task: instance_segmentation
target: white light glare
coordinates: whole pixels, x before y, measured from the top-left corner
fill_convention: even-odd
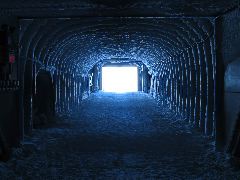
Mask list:
[[[115,92],[119,93],[132,92],[137,92],[138,90],[138,71],[137,67],[132,66],[130,67],[102,67],[102,90],[106,92]]]

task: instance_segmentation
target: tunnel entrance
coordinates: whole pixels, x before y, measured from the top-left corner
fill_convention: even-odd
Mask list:
[[[42,70],[37,74],[36,83],[36,90],[35,94],[33,98],[33,125],[35,128],[44,125],[48,124],[48,123],[53,121],[55,113],[55,92],[52,77],[49,71]]]
[[[119,93],[132,92],[137,92],[138,90],[138,67],[136,66],[103,66],[102,69],[102,90],[105,92],[115,92]]]

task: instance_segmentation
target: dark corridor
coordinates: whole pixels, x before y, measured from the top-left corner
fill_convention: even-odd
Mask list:
[[[52,77],[50,73],[46,71],[41,71],[37,73],[36,82],[36,92],[33,97],[33,127],[37,127],[54,121],[55,109],[55,91]]]
[[[106,178],[159,179],[235,179],[239,178],[240,155],[239,151],[240,147],[240,60],[239,56],[240,26],[239,0],[196,0],[192,1],[182,0],[163,1],[157,0],[147,2],[142,0],[120,1],[87,0],[77,1],[73,0],[45,1],[26,0],[26,1],[13,0],[0,3],[0,154],[0,179],[33,179],[34,174],[40,179],[56,178],[77,179],[83,177],[90,179]],[[137,92],[126,94],[103,93],[103,67],[136,67],[137,75],[135,79]],[[118,84],[126,84],[126,80]],[[112,73],[106,77],[113,77]]]

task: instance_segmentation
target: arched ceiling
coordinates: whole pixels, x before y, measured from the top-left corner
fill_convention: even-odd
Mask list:
[[[21,47],[20,51],[22,57],[37,61],[48,66],[52,66],[62,71],[66,71],[79,74],[86,73],[95,64],[100,61],[115,58],[125,58],[137,61],[142,61],[153,71],[159,66],[170,62],[171,58],[178,55],[187,48],[205,40],[207,38],[213,34],[213,26],[210,19],[206,18],[126,18],[109,18],[105,17],[99,18],[89,18],[59,19],[24,19],[20,21],[21,26],[20,41]]]
[[[13,0],[9,1],[0,1],[0,15],[14,15],[22,17],[53,17],[86,16],[168,16],[216,16],[221,14],[236,6],[239,0],[150,0],[152,1],[146,0],[37,0]]]
[[[62,71],[67,71],[80,74],[85,73],[95,64],[99,61],[120,58],[135,60],[144,62],[150,69],[154,70],[162,65],[172,63],[171,57],[177,56],[186,49],[197,43],[201,42],[213,34],[213,28],[212,19],[216,16],[226,12],[237,6],[237,0],[172,0],[168,1],[164,0],[154,0],[150,1],[138,0],[121,1],[117,0],[43,0],[39,1],[27,0],[0,1],[0,11],[1,15],[18,16],[20,19],[20,49],[21,57],[37,61],[45,65],[54,67]]]

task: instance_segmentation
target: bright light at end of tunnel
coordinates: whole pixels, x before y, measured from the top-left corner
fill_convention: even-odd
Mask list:
[[[132,67],[102,67],[102,90],[105,92],[114,92],[118,93],[133,92],[137,92],[138,90],[138,71],[137,67],[136,67],[130,66]]]

